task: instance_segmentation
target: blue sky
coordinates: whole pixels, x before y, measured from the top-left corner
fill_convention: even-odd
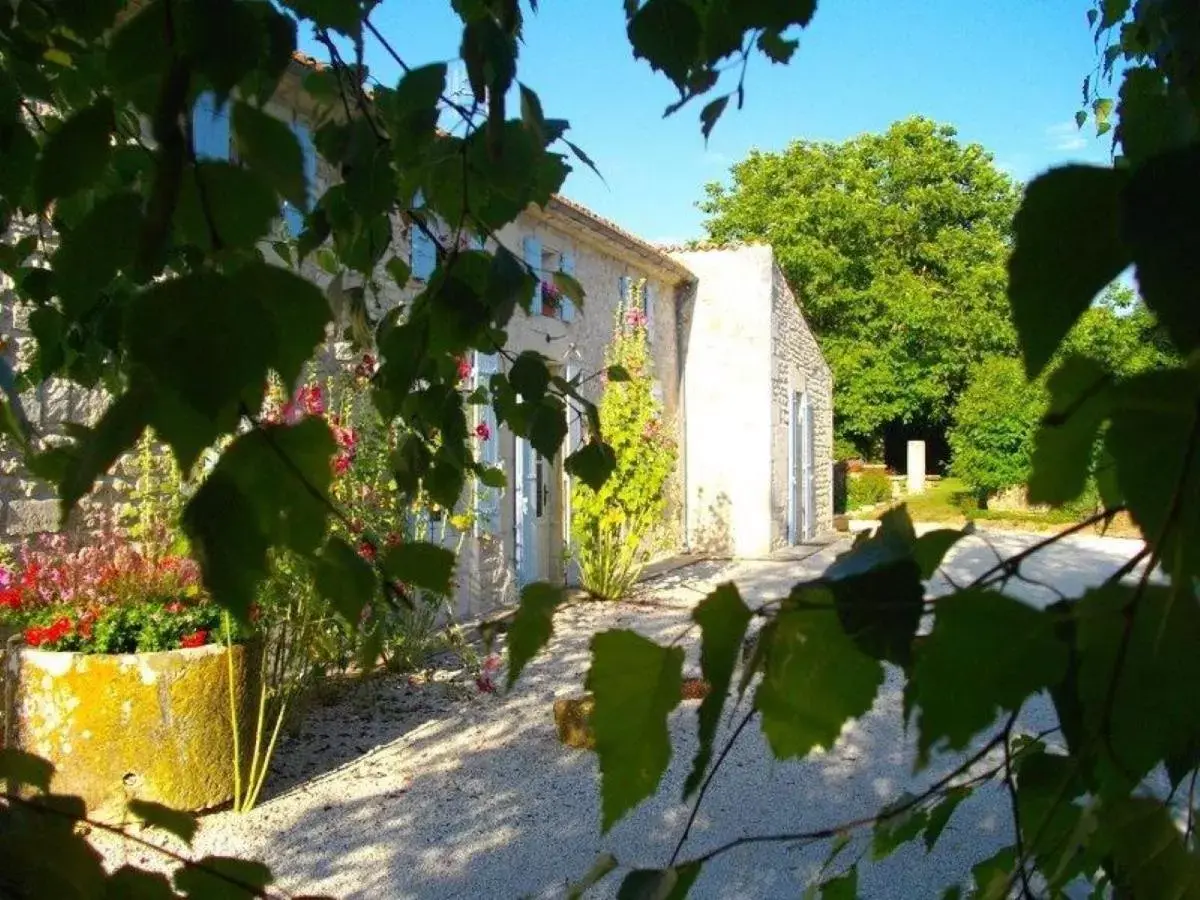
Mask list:
[[[897,119],[917,113],[956,126],[963,141],[978,142],[992,152],[998,165],[1023,180],[1050,166],[1072,160],[1106,160],[1110,141],[1074,127],[1083,77],[1096,66],[1082,0],[825,0],[800,38],[800,48],[788,66],[776,66],[760,56],[751,63],[745,109],[729,108],[706,147],[698,127],[699,102],[664,120],[661,113],[676,95],[668,80],[631,56],[620,0],[541,0],[538,14],[529,16],[518,76],[539,93],[547,116],[569,119],[572,139],[595,159],[605,182],[579,164],[566,182],[565,194],[650,240],[682,240],[703,235],[702,215],[695,207],[705,183],[727,179],[729,166],[752,148],[778,150],[794,139],[841,140],[863,132],[881,131]],[[410,66],[456,58],[461,31],[448,0],[391,0],[372,19]],[[399,67],[368,39],[367,63],[383,83],[399,78]],[[301,30],[302,47],[317,57],[326,55]]]

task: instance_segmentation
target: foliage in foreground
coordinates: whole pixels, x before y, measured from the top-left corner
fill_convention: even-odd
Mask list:
[[[654,374],[646,325],[644,286],[635,285],[625,306],[618,306],[613,339],[605,354],[606,380],[599,406],[599,421],[604,437],[613,450],[615,463],[611,476],[598,489],[577,481],[572,495],[572,527],[582,587],[598,598],[616,600],[624,598],[639,578],[646,561],[661,546],[668,500],[666,490],[677,460],[675,443],[662,419],[662,404],[653,395]]]
[[[1032,499],[1064,504],[1084,489],[1097,436],[1113,461],[1098,481],[1109,509],[1127,508],[1148,544],[1099,589],[1038,609],[1003,594],[1035,547],[930,604],[925,590],[957,532],[915,535],[902,512],[818,578],[751,610],[733,585],[721,585],[694,610],[710,692],[698,711],[699,747],[685,791],[694,811],[670,859],[623,875],[622,897],[684,896],[713,858],[748,842],[829,841],[825,894],[853,894],[858,866],[837,859],[843,831],[872,826],[877,856],[919,836],[932,847],[965,794],[997,781],[1012,801],[1011,844],[961,874],[984,896],[1059,894],[1079,880],[1134,897],[1187,896],[1200,890],[1190,807],[1200,741],[1198,605],[1200,378],[1191,365],[1113,378],[1097,360],[1071,355],[1050,372],[1051,408],[1034,441]],[[31,233],[0,258],[32,312],[39,353],[27,381],[58,375],[115,389],[116,401],[102,420],[65,447],[42,447],[9,404],[3,418],[37,470],[58,483],[67,511],[148,425],[161,432],[186,472],[204,449],[236,433],[183,514],[213,600],[244,620],[278,549],[317,561],[327,544],[334,435],[318,421],[271,424],[260,417],[268,372],[293,385],[333,316],[321,291],[294,273],[262,262],[258,250],[283,199],[305,204],[305,177],[294,138],[259,113],[294,48],[295,23],[272,4],[158,0],[107,37],[120,3],[74,0],[49,17],[43,4],[23,3],[0,21],[1,216],[5,222],[46,214],[61,240],[51,247]],[[416,435],[393,460],[397,492],[454,504],[470,472],[478,472],[455,372],[466,350],[495,351],[514,310],[532,297],[536,279],[508,249],[464,250],[463,234],[489,237],[530,203],[544,203],[565,175],[565,123],[545,117],[535,94],[514,82],[522,12],[514,0],[457,3],[473,104],[445,98],[445,66],[413,67],[397,85],[367,88],[362,70],[341,63],[334,34],[383,42],[362,6],[348,0],[287,0],[281,6],[313,27],[335,60],[309,87],[346,115],[328,119],[316,137],[322,156],[346,177],[314,203],[293,253],[302,258],[327,241],[337,267],[361,276],[364,287],[331,293],[357,319],[372,278],[409,279],[404,265],[386,262],[392,213],[438,239],[438,268],[406,309],[371,325],[384,363],[371,381],[376,408]],[[1193,299],[1200,169],[1197,7],[1183,0],[1116,0],[1091,11],[1109,74],[1120,59],[1119,105],[1084,89],[1101,129],[1117,120],[1122,165],[1057,168],[1031,183],[1016,219],[1008,292],[1027,375],[1038,376],[1099,290],[1132,264],[1144,299],[1183,359],[1200,345]],[[940,753],[971,754],[928,789],[851,822],[800,824],[794,833],[748,836],[687,857],[689,825],[724,756],[714,742],[730,689],[753,696],[733,735],[757,720],[775,757],[797,760],[834,741],[847,720],[870,709],[888,668],[902,673],[922,770]],[[672,752],[666,718],[679,701],[683,650],[617,629],[594,636],[591,671],[604,831],[657,789]],[[652,0],[625,4],[632,47],[679,87],[682,103],[719,85],[718,62],[751,46],[782,62],[796,49],[783,30],[809,22],[813,4],[766,0],[728,5]],[[170,883],[141,872],[104,873],[68,828],[84,811],[66,801],[37,812],[6,794],[0,875],[13,893],[99,894],[107,880],[149,896],[215,896],[189,866]],[[497,418],[552,458],[566,432],[564,396],[590,408],[534,354],[520,355],[489,387]],[[393,583],[442,582],[426,544],[377,556],[367,583],[359,555],[334,569],[375,611],[406,602]],[[242,166],[197,160],[185,123],[201,90],[227,95],[237,87],[233,119]],[[511,679],[549,637],[559,594],[549,586],[529,586],[511,627]],[[612,452],[594,426],[593,439],[567,460],[568,470],[597,487],[612,470]],[[1045,735],[1018,735],[1019,714],[1030,698],[1049,695],[1058,725]],[[256,895],[267,880],[261,865],[221,860]],[[706,135],[743,87],[741,82],[700,110]],[[757,618],[756,649],[738,673],[739,647]],[[460,114],[460,130],[438,131],[439,112]],[[1162,765],[1176,790],[1164,791],[1148,776]],[[151,125],[153,144],[136,140],[138,114]],[[521,92],[520,118],[506,116],[512,87]]]

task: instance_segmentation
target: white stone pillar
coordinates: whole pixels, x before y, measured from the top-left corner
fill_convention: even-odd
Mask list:
[[[911,440],[907,444],[907,492],[911,495],[922,494],[925,489],[926,460],[925,441]]]

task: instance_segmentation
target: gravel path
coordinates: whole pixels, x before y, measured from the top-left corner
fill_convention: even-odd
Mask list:
[[[333,706],[314,710],[301,736],[282,747],[267,799],[250,815],[217,814],[204,819],[195,851],[255,856],[271,865],[282,888],[299,893],[361,898],[500,898],[561,896],[566,882],[586,872],[600,851],[612,852],[624,865],[661,866],[668,860],[688,811],[679,797],[693,755],[696,702],[684,703],[671,717],[674,757],[661,790],[604,837],[600,836],[595,755],[565,748],[556,741],[551,709],[554,698],[579,692],[588,663],[587,642],[594,631],[625,626],[664,641],[685,630],[692,605],[719,581],[732,580],[755,602],[781,595],[796,580],[819,573],[840,547],[829,547],[804,560],[704,563],[664,576],[650,585],[654,602],[576,606],[559,615],[551,648],[534,661],[512,694],[486,695],[444,685],[413,687],[400,677],[375,682]],[[801,763],[776,763],[755,727],[746,729],[707,796],[683,856],[696,855],[737,837],[820,828],[872,813],[913,784],[913,735],[902,728],[900,682],[890,675],[871,713],[849,727],[832,750]],[[898,898],[938,896],[942,887],[969,877],[969,865],[1011,841],[1007,796],[985,788],[958,810],[932,856],[911,845],[884,862],[861,867],[860,896]],[[809,848],[759,844],[740,847],[709,862],[690,896],[704,898],[795,898],[801,894],[827,852],[827,844]],[[1034,558],[1027,575],[1072,596],[1111,573],[1140,546],[1132,541],[1079,537]],[[971,538],[954,551],[944,570],[956,583],[992,565],[997,557],[981,538]],[[1007,556],[1038,538],[998,533],[987,540]],[[1045,705],[1031,704],[1021,724],[1032,731],[1052,722]],[[1013,590],[1035,603],[1053,599],[1052,592],[1024,584]],[[614,874],[588,896],[613,897],[620,879]],[[918,783],[926,782],[954,764],[939,758]],[[698,669],[696,640],[689,640],[687,669]],[[858,838],[841,857],[849,861],[867,846]]]

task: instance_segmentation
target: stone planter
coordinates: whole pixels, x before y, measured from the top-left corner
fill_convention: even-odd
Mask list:
[[[48,759],[56,768],[51,788],[56,793],[82,796],[91,817],[104,821],[118,821],[126,817],[126,804],[131,799],[153,801],[178,809],[201,811],[231,801],[234,758],[229,706],[228,660],[223,645],[128,655],[81,654],[21,648],[10,653],[6,669],[12,703],[9,737],[12,746]],[[257,700],[255,653],[242,646],[233,647],[234,695],[239,705],[239,722],[251,725]],[[243,753],[249,744],[247,729],[242,728]]]

